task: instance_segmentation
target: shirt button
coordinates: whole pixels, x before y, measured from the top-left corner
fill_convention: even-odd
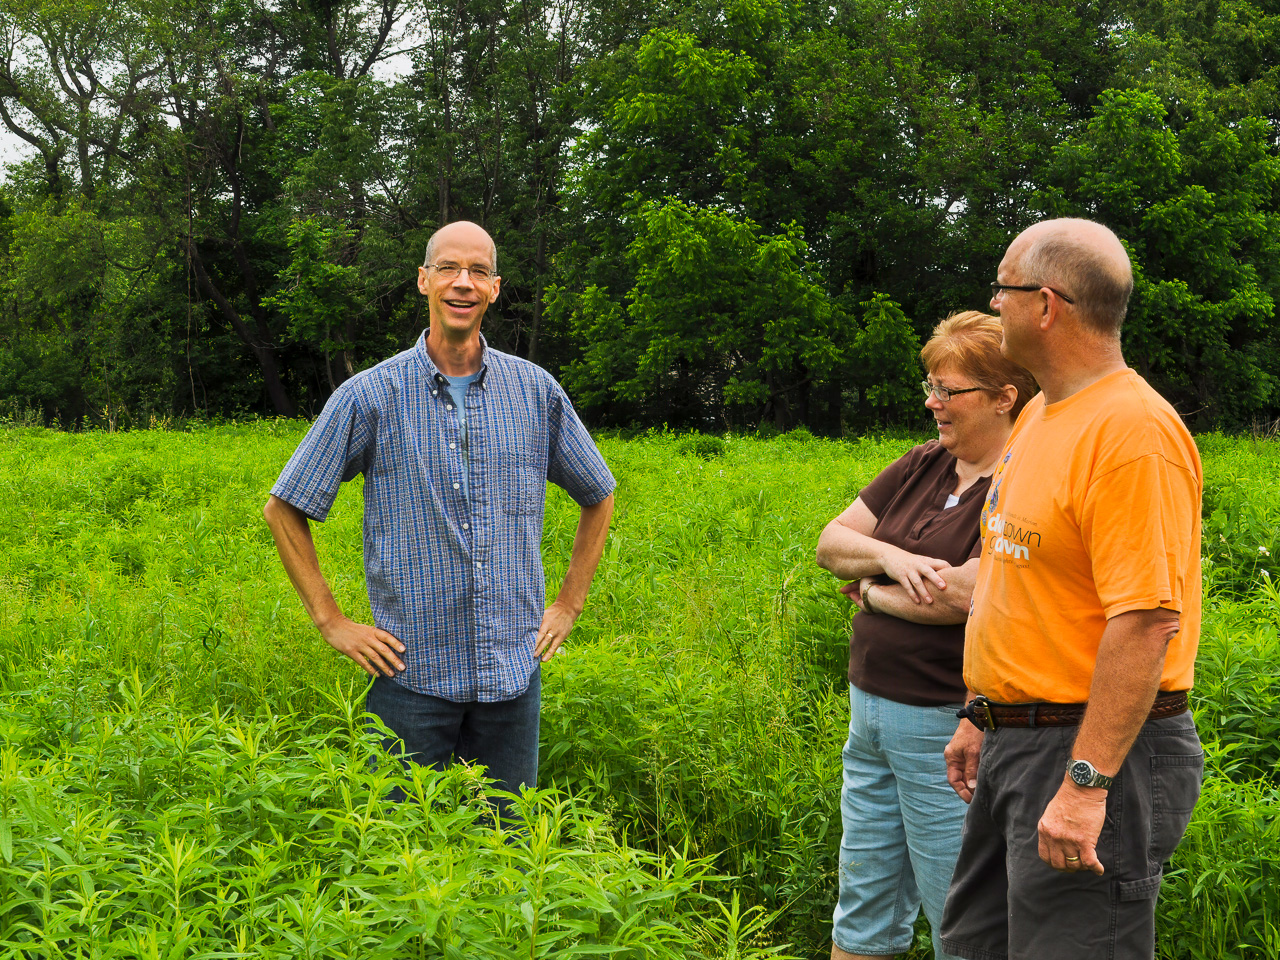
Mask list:
[[[479,569],[483,568],[483,563],[478,561],[476,563],[476,567]]]
[[[462,523],[462,528],[465,530],[469,530],[469,523],[465,522]]]
[[[456,443],[452,442],[450,442],[449,446],[451,450],[456,448]]]
[[[433,389],[432,394],[433,397],[438,395],[438,390],[434,390]]]
[[[450,404],[446,406],[448,411],[453,411],[454,407]]]
[[[457,490],[460,489],[460,484],[456,482],[452,484],[453,489]]]

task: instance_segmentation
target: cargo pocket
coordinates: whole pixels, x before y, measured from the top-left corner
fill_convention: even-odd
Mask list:
[[[1148,900],[1153,899],[1158,895],[1162,880],[1162,874],[1158,873],[1156,875],[1133,881],[1119,881],[1114,884],[1114,893],[1115,899],[1121,902]]]
[[[1197,753],[1152,754],[1147,757],[1149,782],[1142,784],[1141,769],[1135,770],[1131,781],[1118,781],[1116,786],[1135,791],[1125,802],[1126,815],[1130,815],[1128,832],[1119,831],[1125,837],[1127,856],[1122,859],[1129,866],[1119,874],[1136,878],[1113,881],[1110,888],[1113,902],[1153,901],[1159,896],[1165,862],[1173,855],[1189,822],[1199,794],[1204,760],[1193,734],[1184,737],[1175,731],[1171,740],[1165,736],[1165,748],[1177,749],[1179,739]],[[1110,825],[1111,797],[1108,797],[1108,825]]]

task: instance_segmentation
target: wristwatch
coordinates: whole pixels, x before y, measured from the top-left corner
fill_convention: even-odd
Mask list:
[[[1092,787],[1108,789],[1112,786],[1115,778],[1103,775],[1087,760],[1077,760],[1073,759],[1068,761],[1066,770],[1073,782],[1082,787]]]
[[[875,609],[870,600],[869,594],[872,587],[877,585],[873,583],[866,588],[862,593],[863,608],[864,612],[871,615],[875,615],[879,612]]]

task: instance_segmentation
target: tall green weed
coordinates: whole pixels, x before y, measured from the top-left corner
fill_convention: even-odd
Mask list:
[[[1241,600],[1280,574],[1275,558],[1280,547],[1280,446],[1275,440],[1233,439],[1211,434],[1198,438],[1205,466],[1205,491],[1203,505],[1203,568],[1206,592]]]
[[[41,690],[10,700],[0,719],[0,944],[10,957],[175,957],[386,958],[552,956],[684,957],[697,954],[708,866],[674,852],[651,856],[619,843],[602,817],[555,791],[534,791],[521,799],[522,826],[507,830],[491,825],[477,772],[462,767],[440,774],[416,768],[408,774],[382,756],[348,689],[329,693],[329,710],[304,718],[292,714],[246,718],[215,702],[203,714],[174,715],[171,704],[136,673],[123,679],[112,705],[51,743],[40,714]],[[383,799],[397,785],[411,798],[397,805]]]
[[[271,482],[301,436],[302,425],[273,421],[176,433],[69,434],[0,429],[0,803],[0,943],[25,956],[371,956],[384,947],[400,956],[476,956],[621,946],[635,956],[753,956],[788,943],[808,957],[827,951],[839,826],[840,750],[848,721],[845,675],[849,604],[812,560],[818,532],[887,463],[912,445],[908,437],[841,443],[810,439],[695,438],[660,433],[601,442],[620,484],[614,527],[590,600],[568,646],[544,671],[543,782],[553,788],[529,801],[546,828],[514,839],[486,826],[469,771],[413,780],[429,802],[389,809],[378,800],[390,783],[358,716],[363,674],[327,647],[308,622],[279,564],[259,511]],[[1170,872],[1159,916],[1162,957],[1262,957],[1274,942],[1274,813],[1280,714],[1280,599],[1264,561],[1247,568],[1280,499],[1280,444],[1200,437],[1206,465],[1206,614],[1194,703],[1209,762],[1204,798]],[[361,571],[360,483],[354,483],[315,534],[320,558],[342,607],[356,617],[369,615]],[[571,501],[552,490],[543,548],[552,585],[563,575],[578,514]],[[391,913],[423,923],[393,949]],[[534,874],[550,885],[531,895]]]

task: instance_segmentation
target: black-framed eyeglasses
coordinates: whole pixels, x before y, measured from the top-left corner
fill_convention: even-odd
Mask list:
[[[949,402],[952,398],[959,395],[984,389],[981,387],[965,388],[957,390],[951,390],[944,386],[933,384],[926,380],[921,382],[925,398],[928,399],[930,395],[936,396],[939,401],[945,403]]]
[[[1048,285],[1012,285],[993,282],[990,284],[993,299],[997,297],[1001,292],[1010,290],[1017,291],[1034,292],[1043,289],[1049,289],[1059,297],[1071,305],[1075,303],[1073,298]]]
[[[492,274],[487,268],[479,267],[467,268],[454,263],[426,264],[425,266],[434,268],[443,279],[451,280],[456,278],[465,270],[473,282],[485,283],[492,279]]]

